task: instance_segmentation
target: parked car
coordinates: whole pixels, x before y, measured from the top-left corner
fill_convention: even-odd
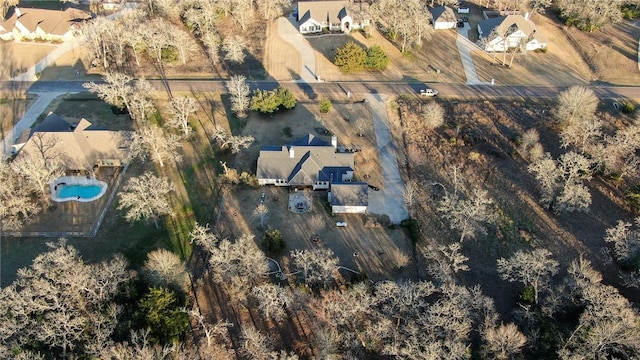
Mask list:
[[[339,227],[345,227],[347,226],[347,222],[336,222],[336,226]]]
[[[470,10],[469,8],[465,6],[462,6],[458,8],[457,11],[460,14],[469,14]]]
[[[433,97],[438,95],[438,91],[434,89],[424,89],[420,90],[420,95],[423,96]]]
[[[457,22],[457,27],[459,28],[463,28],[464,26],[464,21],[462,19],[458,19]]]

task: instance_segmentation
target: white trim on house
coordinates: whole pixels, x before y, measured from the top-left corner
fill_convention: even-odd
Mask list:
[[[299,25],[299,31],[301,34],[305,34],[316,33],[322,32],[322,24],[318,22],[313,19],[309,19],[303,23]]]

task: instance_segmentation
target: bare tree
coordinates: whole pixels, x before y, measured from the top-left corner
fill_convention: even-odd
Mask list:
[[[216,125],[214,134],[212,139],[222,148],[227,148],[234,154],[239,153],[242,149],[246,149],[253,143],[255,139],[251,136],[231,136],[225,129],[218,125]]]
[[[265,256],[255,243],[252,235],[243,235],[234,242],[227,239],[221,240],[218,245],[211,252],[209,262],[210,268],[215,282],[224,286],[230,296],[236,301],[242,302],[246,299],[247,293],[260,277],[267,273],[268,268]]]
[[[210,230],[209,225],[203,226],[196,223],[193,230],[190,233],[191,242],[195,242],[196,244],[200,246],[206,251],[210,253],[215,250],[220,240],[220,238]]]
[[[265,204],[261,203],[254,209],[254,216],[259,220],[261,229],[264,229],[265,221],[269,212],[268,208]]]
[[[266,283],[266,284],[259,285],[252,288],[252,296],[258,301],[258,308],[265,318],[266,319],[272,318],[279,321],[283,319],[286,315],[285,308],[292,302],[290,290],[275,284]]]
[[[192,130],[189,124],[189,120],[190,116],[194,114],[197,110],[197,101],[192,97],[182,96],[184,97],[175,97],[171,100],[171,104],[170,111],[173,116],[169,123],[170,126],[180,129],[182,133],[186,136],[190,134]]]
[[[545,205],[550,209],[555,209],[561,211],[585,211],[591,203],[591,196],[587,187],[582,183],[586,180],[589,180],[591,175],[591,161],[583,155],[571,151],[562,155],[558,161],[553,160],[547,152],[544,157],[529,165],[528,170],[535,175],[541,190],[541,203]]]
[[[119,200],[118,210],[127,210],[125,217],[127,221],[152,220],[156,228],[160,228],[158,221],[161,216],[168,215],[173,215],[173,210],[167,198],[168,194],[174,190],[172,185],[167,178],[163,178],[157,177],[149,172],[147,172],[138,177],[132,177],[118,194]]]
[[[194,33],[202,38],[207,34],[214,34],[216,27],[216,22],[219,17],[216,1],[214,2],[203,0],[198,0],[189,2],[187,9],[184,11],[183,16],[187,25],[193,29]]]
[[[86,24],[83,28],[82,34],[86,42],[90,60],[92,64],[97,65],[101,63],[104,69],[109,69],[109,57],[111,46],[110,39],[111,41],[110,30],[113,30],[113,23],[104,17],[96,17]]]
[[[534,298],[536,305],[539,301],[539,295],[541,291],[547,290],[550,286],[551,279],[558,271],[559,263],[552,258],[552,254],[549,250],[540,248],[529,252],[519,251],[507,259],[503,258],[498,259],[497,265],[498,271],[503,279],[512,282],[519,282],[526,286],[531,286],[534,292]]]
[[[593,91],[588,88],[580,86],[574,86],[560,93],[558,97],[558,103],[554,112],[557,122],[563,127],[574,123],[574,121],[584,118],[592,118],[598,106],[598,100]]]
[[[429,17],[426,11],[424,4],[418,0],[381,0],[374,3],[371,8],[372,13],[377,20],[388,28],[391,38],[395,41],[399,35],[402,39],[401,48],[402,52],[405,52],[407,48],[416,45],[421,46],[422,40],[430,38],[430,32],[432,28],[428,23],[420,20]]]
[[[233,5],[231,9],[231,14],[236,21],[241,27],[243,31],[246,31],[249,20],[253,18],[254,14],[253,1],[251,0],[233,0]]]
[[[25,176],[15,172],[6,162],[0,162],[0,182],[3,186],[0,186],[0,231],[5,230],[19,230],[28,219],[39,212],[41,208],[31,195],[31,189],[24,184],[28,181]]]
[[[620,0],[611,0],[601,4],[598,2],[587,2],[576,0],[557,0],[556,5],[560,10],[563,18],[568,18],[572,19],[572,24],[585,31],[591,32],[622,21],[622,14],[619,7],[624,3]]]
[[[437,251],[433,250],[429,250],[427,253],[427,257],[429,260],[429,264],[427,268],[430,274],[443,283],[450,283],[455,282],[455,275],[462,271],[468,271],[470,267],[465,263],[470,259],[460,252],[461,248],[462,248],[461,243],[452,243],[448,245],[442,245],[438,247]]]
[[[201,40],[206,49],[208,55],[213,64],[217,64],[220,57],[219,51],[221,43],[220,36],[212,32],[206,32],[201,38]]]
[[[197,45],[189,34],[181,29],[173,25],[169,27],[172,29],[169,33],[169,37],[168,42],[172,46],[177,50],[178,56],[182,64],[187,64],[188,59],[195,54],[198,49]],[[174,3],[172,6],[176,7]]]
[[[244,63],[245,57],[246,56],[244,51],[246,47],[246,41],[242,36],[237,35],[226,37],[222,42],[222,48],[225,53],[224,59],[230,61],[234,63],[240,64]]]
[[[242,338],[242,351],[248,358],[258,360],[270,360],[271,358],[272,339],[264,335],[253,326],[243,327]]]
[[[542,146],[539,141],[539,132],[534,128],[533,128],[526,131],[522,136],[518,145],[517,150],[523,158],[525,158],[527,161],[534,162],[538,160],[544,156],[544,150]]]
[[[336,277],[337,268],[339,261],[331,249],[312,249],[310,250],[295,250],[291,252],[291,257],[296,268],[300,271],[305,283],[310,285],[315,284],[321,284],[325,285]]]
[[[11,167],[14,173],[22,175],[27,181],[27,183],[22,185],[31,188],[44,203],[49,203],[50,200],[48,192],[49,186],[55,179],[63,175],[64,171],[57,161],[50,161],[47,163],[41,156],[23,156],[11,163]]]
[[[640,218],[636,218],[635,222],[635,226],[628,222],[620,221],[615,226],[611,227],[606,230],[606,235],[604,239],[607,243],[612,243],[614,247],[613,253],[616,260],[625,267],[630,268],[637,268],[638,266],[634,264],[640,256]]]
[[[601,130],[603,123],[594,116],[578,117],[563,128],[560,134],[561,140],[561,147],[566,148],[572,146],[579,150],[583,151],[590,154],[595,143],[600,140],[602,136],[602,132]]]
[[[97,94],[97,96],[109,104],[122,109],[123,108],[129,109],[129,102],[134,90],[132,83],[133,78],[125,74],[114,72],[107,72],[102,79],[106,82],[102,84],[94,83],[95,82],[84,83],[83,86],[90,92]]]
[[[283,15],[287,10],[291,8],[292,4],[292,0],[256,0],[258,10],[265,20],[272,20],[277,18]]]
[[[562,359],[591,358],[595,359],[620,358],[634,358],[640,351],[640,318],[635,308],[620,294],[616,288],[600,283],[602,276],[592,269],[588,261],[581,259],[573,262],[569,272],[574,282],[575,287],[577,306],[584,310],[580,316],[578,324],[571,335],[567,339],[557,355]]]
[[[137,331],[131,331],[128,341],[121,343],[117,343],[109,347],[104,348],[100,354],[99,358],[115,360],[145,360],[149,359],[160,360],[165,360],[182,359],[186,357],[184,353],[176,343],[163,345],[153,343],[149,335],[150,329]]]
[[[479,189],[474,189],[468,200],[461,199],[457,193],[451,194],[448,192],[440,203],[437,209],[448,222],[451,229],[460,231],[460,237],[459,241],[462,243],[466,236],[474,237],[476,232],[487,233],[483,224],[488,223],[493,223],[495,220],[495,213],[493,209],[493,201],[488,195],[487,191]]]
[[[483,352],[485,357],[500,360],[512,359],[523,350],[522,349],[527,342],[526,336],[520,332],[515,324],[511,323],[507,324],[502,324],[495,328],[490,328],[485,332],[484,337],[485,343],[483,347]]]
[[[431,130],[440,127],[444,124],[444,108],[439,103],[431,101],[425,105],[422,109],[422,119],[426,128]]]
[[[153,90],[151,85],[145,78],[141,78],[132,83],[133,88],[131,97],[130,98],[128,108],[129,113],[132,119],[143,123],[147,121],[150,113],[151,114],[157,110],[150,96],[150,95]]]
[[[178,151],[181,146],[180,137],[174,134],[166,133],[160,128],[149,124],[143,127],[135,134],[132,143],[132,156],[136,156],[145,159],[149,155],[152,161],[158,163],[159,167],[164,167],[164,162],[171,159],[179,163],[182,158]]]
[[[147,254],[147,259],[144,264],[142,272],[147,281],[154,286],[163,287],[170,287],[182,291],[186,287],[188,280],[188,274],[184,262],[174,253],[165,249],[158,249]]]
[[[418,187],[416,183],[412,181],[408,181],[405,186],[405,188],[403,194],[403,200],[409,211],[411,211],[412,208],[417,198],[418,194]]]
[[[246,82],[246,77],[243,75],[233,75],[225,84],[228,90],[231,95],[231,109],[235,112],[238,117],[242,117],[246,116],[246,112],[249,108],[250,104],[250,90],[249,86]]]
[[[17,351],[37,348],[59,358],[95,358],[104,347],[109,347],[112,343],[111,337],[116,329],[120,309],[115,302],[115,298],[121,294],[122,286],[130,282],[134,275],[127,268],[126,260],[121,256],[117,256],[110,260],[94,264],[85,263],[76,250],[62,239],[58,244],[48,244],[52,249],[37,256],[31,266],[20,269],[17,274],[17,280],[1,290],[0,312],[2,316],[0,347]]]

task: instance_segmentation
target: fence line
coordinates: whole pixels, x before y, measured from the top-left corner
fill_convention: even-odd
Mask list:
[[[35,232],[3,231],[3,235],[11,237],[46,237],[50,238],[67,237],[81,237],[92,238],[96,236],[98,231],[115,196],[122,180],[128,168],[129,164],[127,162],[119,173],[115,182],[112,186],[112,191],[108,198],[108,199],[98,217],[98,219],[89,231],[78,231],[56,232],[51,232],[41,231]]]

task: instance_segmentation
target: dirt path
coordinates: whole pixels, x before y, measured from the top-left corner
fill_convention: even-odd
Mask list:
[[[403,220],[408,218],[408,212],[403,200],[404,185],[399,171],[395,148],[386,113],[386,103],[387,97],[369,94],[365,95],[372,113],[379,157],[381,165],[384,185],[383,191],[370,191],[369,196],[369,201],[368,212],[375,214],[387,214],[393,223],[399,223]]]

